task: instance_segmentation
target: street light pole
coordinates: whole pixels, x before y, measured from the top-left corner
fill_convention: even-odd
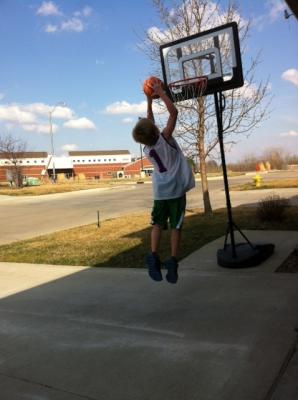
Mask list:
[[[54,141],[53,134],[52,119],[52,115],[58,106],[64,107],[67,105],[63,102],[58,102],[49,112],[49,124],[50,128],[51,146],[52,159],[53,173],[53,181],[55,184],[56,180],[55,162],[55,158]]]
[[[49,112],[49,121],[50,129],[51,147],[52,158],[53,174],[53,182],[57,181],[56,180],[55,168],[54,153],[55,155],[54,148],[53,132],[52,125],[52,114],[55,108],[53,110]]]
[[[140,142],[140,150],[141,164],[141,176],[142,178],[143,168],[143,158],[142,149],[142,145]],[[139,122],[142,118],[140,117],[138,117]]]
[[[141,171],[143,171],[143,158],[142,149],[142,145],[140,142],[140,149],[141,163]]]

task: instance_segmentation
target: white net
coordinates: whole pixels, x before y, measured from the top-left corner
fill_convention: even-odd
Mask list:
[[[175,102],[181,102],[193,98],[197,98],[203,96],[208,84],[208,79],[205,75],[200,77],[197,77],[185,79],[169,83],[168,87]]]

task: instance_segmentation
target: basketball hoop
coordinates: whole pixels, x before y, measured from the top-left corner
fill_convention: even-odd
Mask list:
[[[208,84],[208,79],[205,75],[200,77],[197,77],[179,80],[174,82],[170,82],[168,86],[173,98],[176,101],[184,101],[193,98],[197,98],[203,96]]]

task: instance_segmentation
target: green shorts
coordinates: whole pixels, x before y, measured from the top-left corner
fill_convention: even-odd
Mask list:
[[[182,195],[184,196],[178,198],[165,200],[154,200],[153,208],[151,215],[151,225],[160,225],[163,229],[167,229],[168,220],[169,220],[171,229],[181,229],[183,222],[185,213],[186,203],[186,195]]]

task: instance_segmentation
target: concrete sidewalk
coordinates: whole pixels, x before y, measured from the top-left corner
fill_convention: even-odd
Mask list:
[[[298,243],[298,232],[249,232],[249,239],[254,242],[267,242],[276,243],[276,253],[260,267],[243,270],[229,270],[218,267],[215,258],[216,249],[222,247],[223,239],[211,243],[182,261],[180,265],[180,278],[177,285],[170,285],[165,281],[157,283],[150,280],[146,270],[128,269],[115,269],[0,263],[0,400],[38,399],[43,400],[234,400],[294,400],[298,398],[297,375],[298,362],[296,348],[298,313],[298,274],[273,273]]]

